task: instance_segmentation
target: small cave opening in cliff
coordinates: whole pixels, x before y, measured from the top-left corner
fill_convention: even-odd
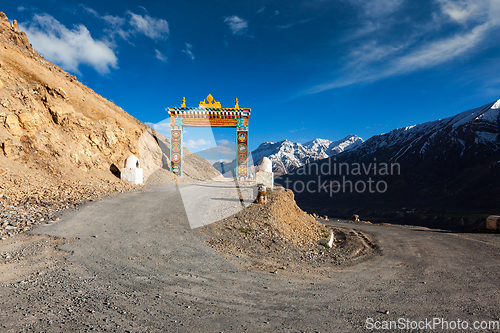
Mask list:
[[[121,173],[118,167],[114,164],[113,163],[110,167],[110,172],[115,176],[118,178],[121,178]]]

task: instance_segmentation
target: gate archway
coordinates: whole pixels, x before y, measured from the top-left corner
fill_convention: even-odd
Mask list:
[[[222,108],[220,102],[215,101],[210,93],[205,100],[199,102],[198,107],[186,107],[185,97],[180,107],[168,107],[171,129],[171,148],[170,152],[171,166],[171,171],[177,176],[182,177],[183,173],[183,127],[236,127],[236,132],[237,166],[236,171],[238,179],[242,180],[247,179],[249,174],[248,165],[248,125],[251,108],[239,108],[238,98],[236,99],[234,108]]]

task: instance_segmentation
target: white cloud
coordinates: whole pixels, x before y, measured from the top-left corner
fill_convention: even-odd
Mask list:
[[[453,20],[460,23],[464,23],[470,18],[475,15],[479,8],[478,3],[482,1],[471,1],[461,0],[457,1],[443,0],[437,0],[441,6],[442,12],[449,16]]]
[[[148,15],[143,16],[129,11],[127,13],[130,17],[129,23],[133,27],[135,31],[143,34],[149,37],[154,40],[159,40],[168,38],[169,33],[169,26],[167,21],[163,19],[157,19],[152,17]]]
[[[248,21],[245,20],[235,15],[228,17],[225,18],[224,22],[226,22],[231,30],[232,34],[237,35],[242,35],[246,33],[248,29]]]
[[[199,139],[197,140],[189,140],[186,142],[184,142],[183,146],[189,149],[196,149],[200,147],[198,146],[203,146],[210,145],[212,141],[208,141],[203,139]]]
[[[260,8],[257,12],[258,13],[263,13],[265,11],[266,7],[264,6]]]
[[[155,53],[156,58],[163,62],[167,62],[167,60],[168,60],[166,56],[162,54],[159,50],[157,50],[156,48]]]
[[[462,35],[458,35],[445,39],[426,44],[414,51],[408,52],[404,55],[393,57],[391,50],[385,49],[383,47],[374,49],[374,55],[363,56],[353,63],[360,63],[360,70],[354,70],[355,66],[350,66],[351,74],[327,84],[318,85],[305,92],[308,93],[314,93],[346,86],[358,83],[372,82],[389,77],[410,73],[423,69],[430,68],[454,59],[474,49],[484,38],[485,32],[488,31],[489,25],[487,24],[475,28],[470,33]],[[365,61],[371,62],[376,59],[378,60],[391,58],[389,66],[372,68],[368,67],[363,62],[363,57],[365,57]]]
[[[104,21],[108,26],[103,31],[108,34],[109,41],[107,43],[110,45],[115,45],[115,37],[118,36],[122,38],[123,40],[127,40],[132,31],[125,31],[122,27],[126,24],[127,20],[124,18],[119,16],[105,15],[101,15],[95,10],[80,3],[80,7],[93,16]]]
[[[18,12],[22,12],[26,10],[27,9],[23,6],[18,6],[17,9]]]
[[[144,123],[156,131],[160,133],[165,136],[165,137],[170,138],[170,133],[171,129],[170,122],[170,118],[168,118],[158,123],[154,123],[146,122]]]
[[[114,28],[118,28],[124,25],[126,21],[125,18],[124,18],[117,16],[107,15],[100,17],[112,27]]]
[[[193,55],[192,48],[193,48],[192,44],[186,43],[186,48],[183,50],[181,51],[184,53],[192,60],[196,59],[195,58],[194,53]]]
[[[474,48],[484,39],[486,33],[491,26],[488,22],[484,24],[476,27],[466,34],[458,34],[452,37],[426,44],[426,45],[417,51],[408,53],[408,54],[397,59],[394,66],[397,71],[407,70],[411,71],[416,69],[432,67],[462,55]]]
[[[101,15],[95,10],[82,4],[79,6],[92,15],[106,22],[109,28],[103,30],[108,33],[111,39],[114,39],[117,35],[126,41],[133,34],[142,34],[154,40],[163,40],[168,38],[169,34],[169,26],[167,21],[163,19],[154,18],[148,15],[142,15],[127,11],[128,18],[124,17],[109,15]]]
[[[478,24],[490,22],[496,25],[499,24],[500,16],[500,1],[496,0],[437,0],[443,14],[459,24],[468,25],[472,22]]]
[[[434,0],[438,6],[426,23],[408,23],[411,32],[403,38],[397,38],[402,34],[391,31],[393,22],[387,22],[386,13],[396,11],[402,2],[398,0],[378,1],[365,2],[360,0],[350,0],[363,7],[364,20],[361,28],[345,41],[355,45],[349,49],[343,68],[338,72],[339,77],[331,82],[314,86],[304,93],[314,93],[359,83],[372,82],[392,76],[402,75],[424,69],[428,69],[453,60],[469,56],[487,45],[489,38],[495,38],[492,32],[500,27],[500,2],[496,0]],[[361,40],[356,44],[356,38]],[[445,31],[444,26],[450,30]],[[457,23],[461,26],[457,29]]]
[[[40,53],[44,55],[46,59],[58,64],[66,70],[71,71],[76,73],[80,73],[78,67],[82,64],[87,65],[92,67],[101,74],[109,73],[110,68],[117,68],[118,60],[113,50],[102,41],[93,39],[87,28],[81,24],[73,26],[71,30],[66,27],[49,14],[35,14],[32,21],[28,23],[23,23],[20,28],[25,31],[34,48]]]
[[[81,7],[86,11],[92,15],[99,18],[100,16],[98,12],[93,9],[82,4],[80,4],[80,8]]]

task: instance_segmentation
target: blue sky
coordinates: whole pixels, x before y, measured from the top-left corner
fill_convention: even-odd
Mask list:
[[[225,107],[233,107],[236,96],[241,107],[251,107],[249,145],[254,150],[261,142],[284,140],[303,142],[316,138],[337,140],[349,134],[356,134],[365,139],[392,129],[446,117],[500,99],[500,0],[374,0],[178,1],[64,1],[5,1],[0,8],[12,20],[17,20],[35,48],[48,59],[76,76],[81,81],[143,122],[164,124],[167,117],[166,107],[180,105],[184,96],[188,106],[195,106],[210,93]],[[186,143],[193,151],[209,147],[216,142],[234,142],[234,129],[217,130],[212,134],[190,127],[185,136]]]

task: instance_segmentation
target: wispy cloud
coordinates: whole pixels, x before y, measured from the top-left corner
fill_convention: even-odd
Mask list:
[[[181,51],[184,53],[192,60],[196,59],[192,51],[193,47],[192,44],[186,43],[186,48],[183,50]]]
[[[80,7],[85,11],[95,17],[105,22],[107,26],[103,31],[107,34],[107,44],[111,46],[116,46],[115,40],[117,36],[124,40],[128,40],[128,38],[132,32],[130,29],[126,30],[123,27],[126,25],[127,19],[123,17],[118,16],[106,15],[101,15],[95,10],[80,3]]]
[[[164,55],[157,49],[155,51],[155,57],[159,60],[163,62],[167,62],[168,58]]]
[[[300,131],[304,131],[305,129],[305,127],[303,127],[299,129],[293,129],[288,132],[293,133]]]
[[[378,18],[382,16],[386,16],[396,11],[400,7],[404,0],[350,0],[351,3],[361,9],[362,13],[365,17],[373,17]]]
[[[302,20],[295,22],[290,23],[285,25],[281,25],[277,26],[277,28],[282,29],[287,29],[295,26],[298,25],[306,23],[311,21],[314,19],[304,19],[306,20]]]
[[[224,22],[226,22],[233,35],[244,35],[248,30],[248,21],[245,20],[235,15],[228,17],[225,18]]]
[[[99,13],[95,10],[82,4],[80,4],[81,9],[82,8],[90,14],[94,16],[99,18],[100,17]]]
[[[148,15],[141,15],[128,11],[127,13],[130,17],[129,23],[136,31],[145,35],[149,37],[154,40],[159,40],[168,38],[169,32],[169,26],[167,20],[154,18]]]
[[[93,16],[104,21],[108,26],[104,31],[109,34],[110,38],[113,39],[118,36],[127,41],[131,35],[144,35],[156,41],[159,40],[166,40],[169,36],[169,23],[164,19],[151,17],[149,14],[142,15],[129,11],[127,11],[125,16],[102,15],[95,10],[80,3],[80,7]]]
[[[337,72],[337,78],[329,82],[317,85],[305,91],[305,93],[315,93],[326,90],[362,83],[372,82],[394,76],[402,75],[434,67],[453,60],[469,56],[486,45],[493,31],[498,31],[500,24],[500,3],[496,0],[434,0],[437,9],[429,15],[426,22],[414,23],[407,19],[398,22],[387,19],[388,13],[394,13],[401,10],[403,0],[370,1],[350,0],[354,5],[359,7],[361,13],[359,18],[360,28],[344,41],[347,45],[348,51],[342,66]],[[403,35],[399,30],[403,28],[408,32]]]
[[[20,28],[25,31],[34,48],[48,59],[58,64],[65,69],[80,74],[79,66],[83,64],[91,67],[101,74],[105,74],[109,72],[111,68],[117,68],[118,60],[113,50],[104,42],[93,38],[84,24],[74,25],[72,29],[69,29],[49,14],[35,14],[31,22],[21,24]]]

